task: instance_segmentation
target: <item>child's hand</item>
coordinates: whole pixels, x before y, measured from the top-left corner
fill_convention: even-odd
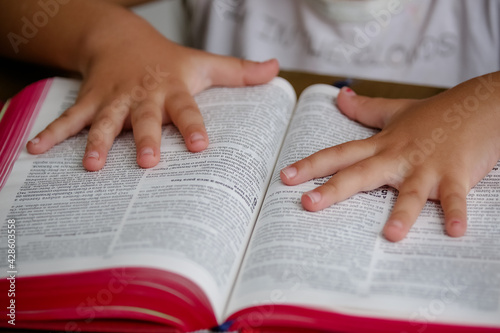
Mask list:
[[[209,142],[201,114],[192,96],[211,86],[241,86],[265,83],[274,77],[279,70],[277,61],[273,60],[263,63],[255,63],[234,58],[218,56],[180,46],[167,40],[146,22],[125,10],[109,7],[105,10],[110,9],[117,13],[112,22],[103,19],[103,26],[93,35],[89,32],[81,46],[83,60],[78,69],[83,74],[83,83],[75,104],[28,143],[27,148],[30,153],[37,154],[45,152],[56,144],[90,126],[86,150],[83,160],[84,168],[92,171],[101,169],[116,136],[124,129],[132,128],[137,148],[137,163],[144,168],[154,167],[160,160],[161,124],[173,123],[178,127],[189,150],[195,152],[204,150]],[[83,9],[92,3],[80,4]]]
[[[496,164],[500,157],[500,71],[464,83],[444,93],[425,100],[391,100],[358,96],[348,88],[343,88],[336,102],[343,113],[367,126],[381,128],[381,132],[368,139],[350,142],[323,150],[295,163],[281,172],[281,179],[285,184],[295,185],[311,179],[334,174],[328,182],[302,196],[302,203],[305,209],[312,211],[320,210],[349,197],[360,191],[370,190],[387,184],[399,189],[398,199],[383,231],[386,238],[392,241],[398,241],[404,238],[417,218],[427,199],[440,199],[445,215],[445,229],[452,238],[464,235],[467,223],[466,204],[466,195]]]

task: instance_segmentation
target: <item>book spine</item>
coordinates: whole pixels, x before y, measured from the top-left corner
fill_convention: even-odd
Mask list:
[[[0,190],[3,188],[15,162],[28,139],[28,136],[49,89],[54,79],[46,79],[33,83],[25,88],[5,104],[0,115]]]

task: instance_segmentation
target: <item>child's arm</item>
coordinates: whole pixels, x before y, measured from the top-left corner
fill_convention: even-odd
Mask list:
[[[262,64],[226,57],[217,56],[180,46],[167,40],[148,23],[128,10],[116,5],[96,0],[46,1],[18,0],[3,2],[0,14],[0,34],[8,37],[0,39],[0,55],[13,57],[79,72],[83,75],[83,81],[79,95],[75,104],[27,144],[28,151],[35,154],[43,153],[56,144],[90,126],[87,146],[83,161],[84,168],[97,171],[103,167],[109,150],[115,138],[123,128],[132,128],[137,146],[137,163],[143,167],[152,167],[158,163],[160,156],[161,124],[174,123],[179,129],[185,140],[187,148],[194,152],[204,150],[209,143],[202,117],[192,96],[213,85],[238,86],[265,83],[278,73],[277,61],[270,61]],[[52,5],[43,8],[40,3]]]
[[[312,211],[320,210],[345,199],[360,191],[370,190],[386,184],[399,189],[399,196],[392,212],[384,228],[384,234],[390,241],[398,241],[404,238],[420,213],[427,199],[440,199],[445,216],[445,229],[450,236],[457,237],[465,234],[467,221],[466,196],[472,187],[491,171],[500,158],[500,71],[468,81],[435,97],[423,100],[390,100],[358,96],[348,88],[343,88],[337,100],[338,106],[348,117],[371,127],[382,128],[381,132],[368,139],[350,142],[323,150],[295,163],[281,172],[281,179],[285,184],[295,185],[313,178],[334,174],[327,183],[303,195],[302,202],[305,209]]]

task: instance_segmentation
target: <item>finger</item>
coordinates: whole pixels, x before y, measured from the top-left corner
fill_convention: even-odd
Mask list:
[[[45,152],[57,144],[74,135],[75,135],[90,124],[94,108],[91,104],[84,102],[80,102],[68,109],[56,119],[52,122],[41,132],[27,144],[27,149],[30,154],[40,154]]]
[[[351,89],[347,87],[341,88],[341,90],[337,98],[337,104],[340,110],[349,118],[370,127],[383,128],[392,116],[400,110],[406,107],[415,101],[407,99],[395,99],[373,98],[358,95]]]
[[[330,175],[372,155],[375,153],[375,147],[370,140],[357,140],[348,142],[319,151],[283,169],[280,174],[281,179],[284,184],[291,185],[296,185],[302,183],[311,179]]]
[[[451,179],[449,176],[440,182],[440,192],[439,194],[441,203],[445,217],[445,229],[449,236],[454,237],[460,237],[465,234],[467,227],[467,207],[466,196],[468,192],[467,185],[461,183],[455,179]]]
[[[127,113],[122,110],[114,107],[110,105],[101,110],[101,111],[95,118],[89,130],[86,149],[83,159],[83,166],[90,171],[96,171],[102,169],[105,163],[109,151],[116,137],[121,132],[125,119]]]
[[[229,57],[214,56],[212,65],[210,70],[212,85],[223,86],[242,86],[263,84],[268,82],[278,74],[279,70],[279,63],[275,58],[262,63]]]
[[[405,238],[426,203],[434,183],[434,179],[422,173],[412,175],[403,182],[400,187],[398,197],[391,214],[387,222],[384,227],[383,232],[384,236],[389,240],[395,242],[399,241]]]
[[[333,204],[344,200],[361,191],[371,190],[385,184],[384,171],[387,167],[387,159],[380,157],[375,157],[366,159],[338,172],[329,180],[321,186],[313,190],[306,193],[302,196],[302,204],[305,209],[311,211],[317,211],[325,208]]]
[[[179,81],[177,82],[172,82],[168,87],[166,91],[165,102],[165,108],[169,117],[179,130],[184,139],[187,148],[192,152],[198,152],[203,150],[207,147],[209,142],[204,123],[203,118],[194,99],[188,91],[183,83]]]
[[[144,101],[132,112],[131,121],[137,149],[137,161],[138,165],[144,168],[148,168],[156,166],[160,159],[160,150],[162,126],[162,109],[154,101]]]

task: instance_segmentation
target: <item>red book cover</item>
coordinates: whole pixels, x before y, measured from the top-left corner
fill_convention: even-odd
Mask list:
[[[46,79],[30,85],[24,89],[4,105],[2,109],[2,116],[0,119],[0,190],[6,181],[18,156],[23,144],[27,142],[30,131],[53,80],[51,79]]]

